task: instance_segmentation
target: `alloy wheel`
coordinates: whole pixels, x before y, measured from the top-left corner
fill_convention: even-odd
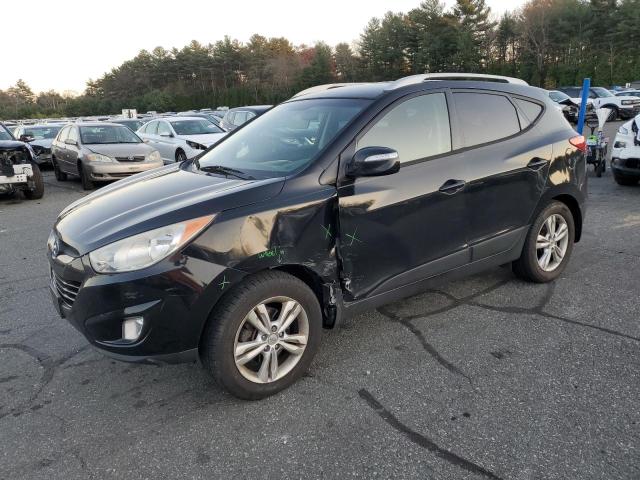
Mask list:
[[[307,315],[303,307],[296,301],[288,297],[274,297],[263,301],[257,305],[245,316],[236,333],[233,351],[235,364],[242,376],[248,380],[257,383],[271,383],[284,377],[294,368],[301,359],[308,341],[309,333],[309,323]]]
[[[560,214],[551,214],[542,225],[538,233],[536,243],[536,252],[538,264],[541,269],[546,272],[551,272],[558,268],[562,262],[567,251],[569,240],[569,229],[566,220]]]

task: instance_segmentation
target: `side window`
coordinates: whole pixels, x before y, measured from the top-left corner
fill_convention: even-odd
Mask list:
[[[405,101],[394,107],[382,116],[357,142],[357,149],[373,146],[393,148],[398,151],[400,160],[403,163],[445,153],[451,151],[451,136],[448,110],[445,94],[441,93],[435,93],[415,97]]]
[[[145,133],[155,135],[157,132],[158,125],[159,123],[158,121],[154,121],[147,125],[147,127],[145,131]]]
[[[467,146],[472,146],[487,143],[519,133],[520,127],[516,108],[505,96],[492,94],[472,93],[454,93],[457,111]]]
[[[157,134],[159,135],[166,134],[171,135],[171,130],[169,126],[166,122],[158,122]]]
[[[75,140],[77,142],[79,141],[77,129],[74,127],[69,127],[68,137],[67,138],[71,140]]]
[[[521,128],[524,129],[526,128],[538,118],[542,111],[542,107],[536,103],[516,98],[514,100],[517,105],[521,111],[517,112],[520,119]]]
[[[236,112],[232,122],[235,126],[240,126],[246,122],[247,118],[247,112],[245,111],[239,111],[241,112]]]
[[[228,112],[223,118],[226,123],[230,124],[234,124],[234,122],[235,112]]]
[[[589,93],[588,97],[592,99],[598,98],[598,97],[594,91],[590,90]]]
[[[247,121],[248,121],[255,117],[256,115],[255,113],[251,112],[247,112],[246,122]]]
[[[62,128],[57,137],[57,141],[59,142],[63,142],[66,140],[69,128],[71,128],[68,126],[63,128]]]

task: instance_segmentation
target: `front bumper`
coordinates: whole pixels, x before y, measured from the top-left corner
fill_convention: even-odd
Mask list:
[[[91,267],[87,255],[73,258],[64,251],[53,258],[49,250],[48,255],[51,271],[50,291],[54,305],[60,316],[69,321],[94,346],[113,358],[130,362],[173,363],[195,360],[201,333],[213,307],[224,291],[218,286],[224,277],[227,282],[236,281],[243,277],[244,273],[180,253],[141,271],[115,274],[96,274]],[[124,320],[133,317],[144,319],[142,330],[136,341],[123,341],[122,326]]]
[[[612,158],[611,163],[611,168],[614,172],[628,176],[634,176],[640,178],[640,159],[636,158],[626,159]]]
[[[620,117],[624,119],[628,119],[634,117],[640,113],[640,104],[635,104],[637,105],[622,105],[619,109],[619,113]]]
[[[127,177],[131,175],[164,166],[163,161],[159,160],[155,162],[125,162],[103,163],[96,162],[94,163],[87,163],[85,167],[91,179],[97,181],[112,181]]]

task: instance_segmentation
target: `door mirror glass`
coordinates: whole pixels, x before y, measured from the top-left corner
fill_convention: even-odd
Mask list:
[[[347,176],[354,177],[379,176],[392,174],[398,172],[400,167],[400,157],[396,150],[390,148],[373,146],[363,148],[357,151],[352,160],[347,167]]]
[[[73,139],[69,138],[68,137],[65,141],[65,144],[72,145],[78,146],[77,145],[77,141]]]

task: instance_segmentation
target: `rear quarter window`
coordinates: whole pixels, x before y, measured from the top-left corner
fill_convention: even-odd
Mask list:
[[[458,115],[467,147],[484,144],[514,135],[520,132],[520,124],[516,109],[508,98],[499,94],[456,92],[454,96]]]
[[[541,105],[533,102],[521,99],[516,98],[514,101],[520,110],[518,113],[520,120],[522,130],[526,128],[530,125],[535,122],[542,112],[543,109]]]

